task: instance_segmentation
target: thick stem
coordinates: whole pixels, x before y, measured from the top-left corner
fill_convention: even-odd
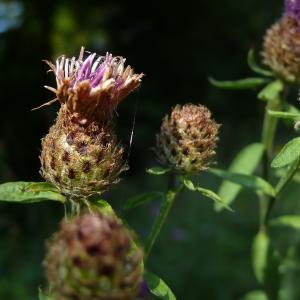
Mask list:
[[[274,140],[277,128],[278,122],[277,118],[268,114],[268,110],[279,111],[282,105],[282,93],[278,93],[273,99],[269,99],[267,105],[264,117],[263,126],[262,138],[262,142],[265,150],[263,158],[263,165],[262,176],[266,181],[270,180],[269,168],[271,161],[273,153]],[[265,221],[271,204],[275,200],[271,199],[265,195],[260,196],[260,229],[263,230],[265,226]]]
[[[153,246],[164,224],[166,220],[170,210],[177,196],[180,192],[182,190],[183,186],[181,183],[177,188],[170,188],[163,200],[161,204],[159,213],[152,228],[149,236],[147,240],[145,250],[145,254],[146,258],[148,258],[151,252]]]

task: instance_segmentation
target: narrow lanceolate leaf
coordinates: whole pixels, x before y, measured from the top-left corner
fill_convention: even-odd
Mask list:
[[[253,78],[248,78],[239,80],[231,81],[220,81],[216,80],[213,78],[209,78],[209,82],[214,86],[224,89],[241,90],[250,89],[255,88],[268,83],[271,80],[264,78],[255,77]]]
[[[259,283],[263,283],[264,282],[267,269],[269,251],[270,243],[269,238],[266,234],[265,232],[259,232],[255,237],[255,238],[253,242],[252,253],[252,263],[255,276]]]
[[[128,199],[125,204],[124,207],[125,210],[128,210],[140,205],[146,202],[153,200],[159,199],[163,197],[163,194],[160,192],[150,192],[148,193],[144,193],[133,197]]]
[[[258,143],[254,143],[247,146],[239,152],[232,162],[229,168],[229,171],[244,174],[252,174],[255,170],[260,162],[263,154],[264,148],[262,144]],[[235,199],[241,190],[242,189],[241,185],[225,180],[222,183],[219,189],[218,194],[224,201],[228,205],[232,203]],[[223,209],[223,206],[215,205],[216,210],[219,211]]]
[[[248,175],[226,171],[218,169],[210,168],[209,171],[213,174],[227,180],[240,185],[243,187],[252,189],[256,191],[260,191],[266,194],[271,196],[275,196],[275,191],[274,189],[268,182],[261,178],[256,176],[250,175]]]
[[[268,300],[268,298],[265,292],[260,290],[254,290],[256,291],[251,291],[246,294],[241,300]]]
[[[12,202],[19,203],[32,203],[50,200],[54,201],[58,201],[64,203],[67,199],[62,195],[54,188],[46,183],[22,182],[9,182],[0,185],[0,201]]]
[[[276,168],[284,167],[290,164],[300,157],[300,137],[298,137],[288,142],[279,153],[272,162],[271,167]]]
[[[153,167],[148,169],[145,171],[149,174],[154,175],[162,175],[166,174],[166,173],[171,171],[171,169],[169,168],[157,167]]]
[[[267,235],[265,231],[260,231],[255,237],[253,242],[252,253],[252,262],[254,273],[258,281],[263,286],[268,300],[278,300],[278,296],[281,280],[281,276],[279,271],[280,263],[281,263],[280,258],[273,247],[271,241]]]
[[[284,85],[279,79],[268,84],[258,95],[258,99],[265,101],[267,101],[275,99],[279,97],[280,93],[282,93],[283,89],[284,89]]]
[[[255,58],[255,54],[253,49],[250,49],[249,53],[248,54],[248,59],[247,57],[248,64],[252,71],[256,72],[258,74],[269,77],[274,77],[274,73],[268,70],[266,70],[261,67],[256,63]]]
[[[193,182],[191,180],[185,179],[184,178],[183,182],[186,187],[190,190],[192,191],[201,193],[204,196],[209,198],[215,202],[217,204],[225,208],[230,211],[234,211],[229,207],[229,205],[224,202],[224,201],[219,195],[212,191],[208,189],[203,188],[198,186],[195,186]]]
[[[263,285],[268,300],[278,300],[279,289],[281,281],[279,269],[280,263],[280,259],[278,255],[273,247],[270,239],[264,230],[261,230],[255,237],[253,242],[252,249],[252,264],[255,276],[258,282]]]
[[[283,112],[268,110],[268,114],[275,117],[283,119],[294,120],[296,120],[300,118],[300,114],[296,113]]]
[[[163,280],[156,275],[148,271],[145,271],[144,278],[146,282],[151,293],[156,296],[160,299],[167,300],[176,300],[176,298],[173,292],[172,291]]]
[[[283,227],[287,227],[300,230],[300,215],[284,215],[279,217],[278,217],[270,221],[270,225],[274,226]]]

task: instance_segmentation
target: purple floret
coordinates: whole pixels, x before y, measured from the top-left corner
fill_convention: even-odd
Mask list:
[[[112,57],[112,55],[107,53],[105,57],[101,56],[97,58],[95,52],[86,58],[82,63],[82,64],[76,73],[75,82],[80,82],[86,80],[90,81],[92,87],[96,87],[101,81],[105,72],[108,67],[112,68],[112,73],[111,75],[113,78],[118,76],[118,67],[122,64],[124,64],[125,59],[118,57]]]
[[[300,25],[300,0],[285,0],[285,14],[286,14],[292,17],[298,21]]]

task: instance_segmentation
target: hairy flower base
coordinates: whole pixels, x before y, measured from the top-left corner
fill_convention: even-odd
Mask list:
[[[64,221],[59,232],[54,235],[48,244],[48,251],[45,263],[49,285],[49,293],[56,300],[132,300],[137,293],[143,276],[142,252],[133,242],[131,232],[123,226],[122,222],[113,215],[109,216],[98,213],[94,214],[86,213],[69,221]]]
[[[293,82],[300,81],[300,28],[297,20],[287,15],[286,15],[271,27],[267,32],[264,39],[263,51],[262,54],[264,62],[268,66],[283,79],[288,82]]]
[[[215,121],[211,119],[211,113],[205,106],[199,105],[187,104],[183,106],[177,105],[173,110],[170,116],[165,117],[162,124],[160,133],[157,137],[156,150],[159,160],[163,163],[181,171],[189,173],[196,172],[207,169],[210,162],[215,153],[214,149],[216,148],[217,136],[219,126]]]
[[[76,115],[71,115],[63,104],[58,116],[57,121],[51,128],[48,134],[42,141],[42,150],[40,158],[42,166],[41,173],[45,180],[59,188],[63,194],[74,196],[88,196],[95,193],[101,193],[107,189],[109,185],[119,182],[118,175],[127,168],[122,159],[123,148],[117,144],[115,135],[111,132],[111,124],[101,127],[95,122],[90,123],[86,126],[80,125],[76,119]]]

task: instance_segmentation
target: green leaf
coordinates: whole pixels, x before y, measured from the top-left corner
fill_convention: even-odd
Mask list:
[[[93,197],[89,198],[89,203],[90,201],[92,203],[91,207],[93,210],[97,210],[101,212],[102,214],[107,215],[115,214],[113,209],[110,204],[106,201],[102,199],[99,199],[99,196],[91,196]]]
[[[281,178],[287,176],[288,170],[283,168],[279,169],[276,169],[274,173],[275,176]],[[292,181],[296,183],[300,183],[300,174],[298,173],[297,173],[293,176]]]
[[[280,259],[277,253],[275,252],[270,240],[265,231],[260,231],[255,237],[253,242],[252,251],[252,262],[254,273],[259,283],[263,285],[267,296],[267,299],[278,300],[278,296],[281,279],[280,272],[279,274]]]
[[[249,292],[240,300],[268,300],[268,298],[265,292],[264,291],[256,290],[254,291]]]
[[[290,104],[286,102],[285,101],[282,105],[283,107],[283,111],[287,113],[295,114],[299,114],[300,116],[300,110],[296,107],[295,106]],[[295,121],[299,121],[300,119],[300,118],[297,118],[293,119],[282,119],[286,126],[291,127]]]
[[[268,114],[275,117],[283,119],[294,120],[300,119],[300,114],[298,113],[281,112],[277,111],[268,110]]]
[[[259,283],[263,283],[265,279],[265,275],[267,270],[268,259],[270,243],[269,238],[264,231],[260,231],[255,237],[253,244],[252,251],[252,264],[255,275]]]
[[[267,235],[266,230],[261,230],[255,237],[253,242],[252,249],[252,264],[255,276],[257,280],[264,288],[264,290],[268,296],[267,299],[278,300],[278,296],[281,280],[281,275],[279,271],[279,267],[281,262],[278,254],[273,247],[270,239]]]
[[[270,221],[270,225],[275,226],[289,227],[291,228],[300,230],[300,216],[298,215],[285,215],[278,217]]]
[[[269,101],[278,98],[280,94],[284,89],[284,84],[279,80],[275,80],[267,85],[258,95],[258,99],[265,101]]]
[[[270,165],[274,168],[279,168],[284,167],[290,164],[296,160],[300,155],[300,137],[298,137],[288,142],[274,159]]]
[[[54,187],[50,186],[46,183],[24,182],[7,182],[9,183],[4,183],[0,185],[0,201],[20,203],[32,203],[50,200],[54,201],[58,201],[63,203],[67,200],[63,195],[58,192]]]
[[[233,211],[224,201],[221,197],[212,191],[198,186],[195,186],[192,181],[185,178],[183,181],[184,185],[190,190],[192,191],[201,193],[202,195],[211,199],[216,203],[222,206],[230,211]]]
[[[260,78],[256,77],[252,78],[248,78],[239,80],[231,81],[222,81],[214,80],[216,79],[209,77],[209,81],[213,86],[224,89],[240,90],[256,88],[257,87],[265,84],[269,82],[271,80],[264,78]]]
[[[255,170],[261,160],[264,150],[263,144],[258,143],[254,143],[247,146],[239,152],[232,162],[229,168],[229,171],[244,174],[252,174]],[[239,185],[226,180],[222,182],[222,183],[219,189],[218,194],[224,201],[226,204],[230,205],[235,199],[239,193],[242,187]],[[215,207],[217,211],[223,210],[223,206],[217,205]]]
[[[39,300],[54,300],[53,298],[47,295],[43,292],[41,288],[40,287],[38,292]]]
[[[50,191],[58,193],[60,193],[60,191],[54,186],[46,182],[32,182],[27,188],[28,191],[35,192],[46,192]]]
[[[146,169],[146,171],[148,174],[155,175],[162,175],[166,174],[166,173],[171,171],[171,169],[170,168],[156,167],[151,167],[153,168]]]
[[[284,104],[283,102],[283,107],[285,112],[297,114],[300,114],[300,110],[295,106],[285,102]]]
[[[161,299],[166,300],[176,300],[175,296],[171,290],[163,280],[156,275],[148,271],[145,271],[144,278],[146,282],[151,293]]]
[[[150,193],[145,193],[129,198],[125,204],[123,208],[126,210],[128,210],[140,205],[146,202],[156,199],[162,198],[163,196],[164,195],[160,192],[148,192]]]
[[[243,174],[239,173],[236,173],[219,169],[210,168],[209,171],[213,174],[222,178],[230,181],[240,185],[243,187],[252,189],[256,191],[260,191],[266,194],[271,196],[275,196],[275,190],[268,182],[261,178],[256,176]]]
[[[256,61],[255,60],[255,54],[253,49],[250,49],[249,53],[248,51],[248,56],[247,58],[248,64],[252,71],[256,72],[258,74],[269,77],[274,77],[274,76],[273,72],[264,69],[257,65]]]

